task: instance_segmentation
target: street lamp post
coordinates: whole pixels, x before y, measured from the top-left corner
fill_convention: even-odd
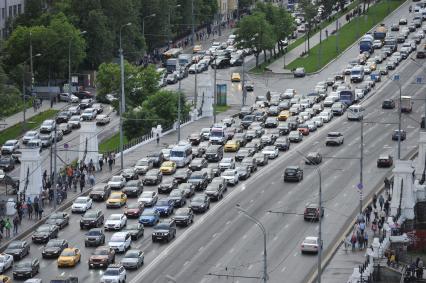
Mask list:
[[[144,33],[145,29],[145,19],[153,17],[157,16],[156,15],[154,12],[153,14],[143,17],[142,22],[142,34],[145,39],[145,31]]]
[[[213,106],[213,111],[214,125],[216,122],[216,111],[217,93],[217,59],[217,55],[215,55],[214,58],[214,89]]]
[[[71,97],[72,91],[72,86],[71,69],[71,52],[72,38],[71,36],[69,40],[68,53],[68,88],[69,94]],[[80,32],[80,35],[86,34],[87,32],[88,31],[84,31]]]
[[[122,116],[125,111],[125,103],[124,82],[124,61],[123,57],[122,40],[122,29],[125,27],[133,25],[131,24],[133,23],[129,22],[120,27],[119,34],[119,44],[120,66],[121,88],[121,96],[119,108],[120,120],[119,124],[120,132],[120,168],[123,169],[124,165],[124,159],[123,154],[124,156],[123,147],[123,120]]]
[[[362,119],[361,121],[361,129],[360,148],[360,174],[359,187],[360,193],[359,191],[360,197],[360,215],[362,215],[362,206],[363,192],[362,194],[363,186],[363,171],[364,145],[364,123]]]
[[[262,282],[266,283],[268,279],[267,268],[267,236],[265,227],[262,224],[259,220],[252,216],[238,204],[237,203],[236,208],[239,212],[240,212],[247,218],[253,222],[259,227],[263,234],[263,269]]]
[[[26,102],[25,83],[25,65],[28,60],[32,60],[33,57],[40,57],[41,55],[41,53],[37,53],[37,54],[33,56],[31,55],[30,57],[23,61],[23,72],[22,77],[23,75],[22,84],[22,93],[24,102],[23,115],[23,120],[22,131],[25,132],[26,128]],[[31,81],[33,77],[33,74],[31,71]],[[32,86],[32,81],[31,84]]]
[[[177,127],[177,134],[178,132],[177,139],[177,143],[179,143],[181,136],[181,102],[181,79],[179,80],[178,89],[178,113],[177,118],[178,122]]]
[[[426,70],[424,66],[422,65],[416,60],[412,57],[409,58],[420,68],[422,68],[423,71],[426,75]],[[424,108],[425,114],[424,112],[425,116],[425,123],[426,121],[426,98],[425,101],[425,110]]]

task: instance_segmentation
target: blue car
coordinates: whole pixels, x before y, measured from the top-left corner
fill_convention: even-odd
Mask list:
[[[142,214],[139,218],[139,223],[140,223],[146,226],[154,226],[159,222],[160,216],[160,215],[155,209],[151,208],[149,209],[145,209]]]
[[[173,213],[174,209],[174,201],[170,199],[166,198],[162,198],[164,199],[159,199],[154,207],[154,208],[160,215],[161,216],[169,216]]]

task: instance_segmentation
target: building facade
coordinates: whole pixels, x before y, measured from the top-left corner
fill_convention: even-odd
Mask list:
[[[7,31],[6,26],[9,19],[13,18],[23,13],[24,12],[25,0],[0,0],[0,38],[6,38],[7,36]]]
[[[217,0],[218,2],[218,10],[222,22],[226,22],[229,20],[233,19],[236,12],[238,8],[238,0]]]

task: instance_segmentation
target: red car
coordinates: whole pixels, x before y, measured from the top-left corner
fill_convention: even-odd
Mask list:
[[[302,132],[302,135],[306,136],[309,135],[309,130],[308,125],[304,124],[300,125],[299,124],[298,130],[301,134]]]
[[[144,204],[142,203],[136,202],[134,203],[128,204],[125,209],[125,212],[124,212],[127,218],[138,218],[142,213],[144,209]]]
[[[382,167],[387,168],[392,166],[393,164],[393,160],[392,156],[388,155],[383,155],[379,157],[377,161],[377,167],[380,168]]]

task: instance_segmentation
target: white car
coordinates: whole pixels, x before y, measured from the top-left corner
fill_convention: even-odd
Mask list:
[[[120,230],[127,225],[127,217],[123,214],[111,214],[107,220],[106,221],[104,225],[105,230]]]
[[[117,264],[113,264],[108,266],[108,267],[103,274],[100,280],[101,283],[124,283],[126,279],[126,272],[125,268],[121,265]]]
[[[326,112],[324,111],[320,113],[319,116],[320,117],[322,118],[325,123],[328,123],[332,118],[333,117],[331,112]]]
[[[93,108],[86,108],[81,115],[81,119],[84,120],[94,120],[96,118],[97,114],[97,110]]]
[[[96,124],[99,125],[105,125],[109,123],[110,121],[110,116],[106,114],[101,114],[96,116]]]
[[[234,158],[223,158],[219,163],[219,168],[223,171],[227,169],[234,169],[235,167],[235,163]]]
[[[317,127],[322,127],[323,125],[323,119],[320,117],[314,117],[310,120],[314,122]]]
[[[40,133],[45,132],[50,132],[54,130],[56,126],[56,124],[55,120],[45,120],[40,127]]]
[[[286,89],[283,94],[282,97],[284,99],[292,99],[295,95],[296,93],[295,89]]]
[[[301,252],[304,253],[318,253],[320,246],[323,246],[321,245],[320,245],[318,237],[315,237],[309,236],[305,238],[301,245]]]
[[[9,153],[9,154],[14,152],[14,151],[20,147],[20,144],[18,140],[7,140],[1,148],[1,152],[4,153]]]
[[[108,184],[111,189],[121,189],[125,186],[126,182],[126,180],[123,176],[119,175],[115,176],[113,176],[108,183]]]
[[[155,205],[158,199],[158,193],[154,191],[144,191],[138,199],[138,200],[139,203],[143,203],[145,207],[149,207]]]
[[[7,270],[12,267],[14,261],[13,256],[8,254],[3,253],[1,254],[0,255],[0,273],[2,274]]]
[[[269,159],[274,159],[278,157],[279,153],[279,151],[277,147],[275,146],[266,146],[262,151],[263,154],[267,155]]]
[[[72,112],[71,113],[71,115],[80,115],[81,110],[80,107],[81,106],[76,105],[78,106],[72,106],[68,108],[68,111]]]
[[[80,123],[81,119],[79,115],[75,115],[73,116],[69,119],[68,124],[70,124],[71,125],[73,129],[82,127]]]
[[[378,49],[382,48],[383,46],[383,42],[380,40],[374,40],[373,43],[373,48]]]
[[[83,213],[92,208],[92,199],[89,197],[79,197],[73,202],[72,207],[72,213],[76,213],[78,212]]]
[[[108,241],[108,246],[113,249],[117,252],[123,253],[127,251],[130,248],[131,244],[131,236],[129,232],[117,232],[112,235],[112,236],[109,242]]]
[[[228,169],[224,171],[221,176],[222,177],[228,182],[226,183],[233,185],[237,185],[239,181],[239,174],[237,170],[235,169]]]
[[[34,138],[35,139],[39,138],[39,133],[36,131],[27,131],[23,137],[22,140],[23,144],[27,144],[30,140]]]

